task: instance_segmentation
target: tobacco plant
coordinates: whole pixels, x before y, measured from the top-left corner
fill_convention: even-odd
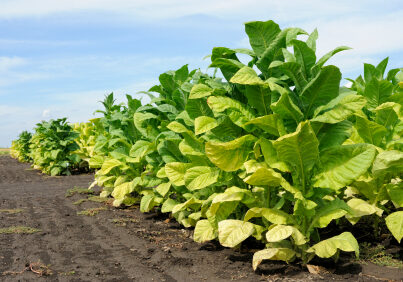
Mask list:
[[[14,158],[18,159],[18,161],[23,162],[28,162],[32,161],[32,160],[29,155],[30,149],[29,147],[32,136],[32,133],[31,133],[27,131],[23,131],[16,140],[12,141],[12,144],[10,150],[10,155]]]

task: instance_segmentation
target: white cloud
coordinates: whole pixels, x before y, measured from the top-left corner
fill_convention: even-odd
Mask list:
[[[7,71],[10,69],[26,64],[26,60],[24,58],[18,57],[0,57],[0,73]]]

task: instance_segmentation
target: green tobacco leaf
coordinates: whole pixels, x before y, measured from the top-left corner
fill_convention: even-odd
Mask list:
[[[303,119],[303,114],[297,105],[295,105],[291,98],[289,96],[288,92],[283,92],[281,95],[279,100],[270,106],[274,113],[278,114],[280,116],[284,119],[290,119],[294,120],[297,124]]]
[[[319,156],[319,151],[318,149],[319,143],[309,123],[310,122],[303,122],[298,125],[296,132],[282,136],[272,143],[277,152],[277,155],[280,160],[285,162],[299,176],[302,185],[304,185],[309,173],[315,164]]]
[[[228,97],[218,96],[212,96],[208,98],[207,102],[210,108],[215,112],[221,113],[228,109],[231,109],[239,111],[243,116],[249,120],[253,119],[255,117],[252,112],[245,107],[241,102],[235,100]]]
[[[271,63],[270,68],[277,68],[281,70],[285,74],[294,82],[296,88],[299,92],[306,86],[307,82],[306,78],[305,78],[301,68],[300,64],[296,62],[276,62],[278,61]],[[283,51],[285,50],[287,49],[283,49]]]
[[[366,85],[365,87],[364,96],[366,97],[368,104],[369,109],[373,109],[377,107],[383,103],[388,102],[388,98],[392,95],[393,84],[391,82],[384,80],[371,79]]]
[[[343,98],[335,107],[328,111],[312,119],[311,121],[314,121],[334,124],[343,121],[353,114],[357,112],[365,106],[366,102],[365,98],[361,96],[357,95],[348,95]]]
[[[388,228],[399,243],[403,237],[403,211],[398,211],[391,214],[385,218],[385,221]]]
[[[399,183],[395,184],[391,184],[387,185],[387,191],[392,202],[398,207],[402,208],[403,206],[403,182],[400,181]]]
[[[316,58],[315,51],[310,48],[305,42],[297,40],[292,40],[291,43],[293,45],[295,57],[296,57],[297,63],[301,65],[306,78],[310,77],[311,75],[311,69],[315,63],[316,62]]]
[[[376,115],[375,122],[379,124],[384,126],[388,130],[392,130],[393,128],[399,120],[396,109],[400,108],[400,107],[397,103],[391,102],[390,102],[382,104],[375,109]]]
[[[216,119],[206,116],[200,116],[196,118],[194,123],[195,129],[195,134],[198,135],[209,131],[214,128],[218,126],[219,124]]]
[[[304,235],[296,228],[292,226],[281,225],[277,225],[270,229],[266,234],[266,238],[268,242],[278,242],[286,239],[292,236],[293,240],[296,245],[302,245],[306,243],[307,241]]]
[[[387,133],[387,129],[385,127],[360,116],[356,116],[356,121],[355,126],[360,137],[367,143],[372,144],[378,146],[381,144],[382,140]]]
[[[357,242],[354,236],[349,232],[345,232],[337,236],[327,239],[316,244],[307,250],[309,252],[314,252],[318,256],[322,258],[329,258],[335,255],[338,249],[347,252],[355,252],[357,259],[359,255],[359,247]]]
[[[245,90],[244,94],[247,98],[248,100],[248,104],[252,107],[258,110],[259,114],[264,115],[268,115],[271,111],[270,112],[271,97],[270,90],[268,87],[247,85],[246,87],[245,85]]]
[[[263,208],[259,208],[256,207],[249,209],[246,213],[244,217],[244,221],[248,221],[252,218],[257,217],[263,217],[270,222],[276,224],[290,224],[294,223],[294,221],[292,217],[288,214],[280,210],[275,209]]]
[[[271,168],[275,168],[280,170],[281,171],[286,172],[290,172],[290,170],[285,163],[280,161],[279,159],[276,151],[271,140],[268,140],[264,138],[260,138],[258,141],[255,146],[259,145],[265,161]]]
[[[337,190],[349,184],[366,172],[371,165],[375,157],[376,149],[372,146],[365,144],[355,144],[353,145],[335,146],[322,151],[320,158],[320,163],[318,166],[318,171],[314,178],[314,187],[329,188]]]
[[[329,202],[325,202],[320,208],[317,208],[315,217],[311,226],[312,227],[316,227],[323,228],[327,226],[332,220],[340,218],[347,214],[350,210],[349,206],[342,200],[336,198]]]
[[[320,58],[312,69],[313,74],[315,74],[319,72],[321,67],[333,56],[339,52],[351,49],[350,47],[344,46],[340,46],[329,52]]]
[[[104,175],[109,173],[112,169],[121,165],[123,163],[116,159],[107,159],[102,165],[101,169],[100,170],[100,174],[102,174]]]
[[[207,142],[205,146],[205,151],[207,156],[213,164],[225,171],[235,171],[239,169],[247,159],[248,156],[252,149],[253,144],[256,140],[255,136],[249,135],[244,136],[229,142],[223,143],[219,143]]]
[[[321,124],[320,130],[316,133],[319,143],[319,147],[320,151],[327,148],[335,146],[339,146],[343,144],[351,135],[352,129],[353,124],[347,120],[334,124]]]
[[[341,78],[341,72],[337,67],[333,66],[326,66],[319,72],[317,76],[310,81],[305,87],[300,95],[303,105],[305,109],[305,117],[312,117],[314,113],[316,108],[329,102],[333,99],[336,98],[339,93],[339,86]]]
[[[213,240],[217,237],[217,233],[214,229],[213,227],[208,220],[199,220],[195,226],[193,238],[195,242],[202,243],[208,241]]]
[[[165,172],[171,183],[178,186],[185,185],[185,174],[187,170],[191,167],[191,164],[175,162],[172,162],[165,165]]]
[[[197,166],[191,168],[186,171],[185,176],[185,184],[188,189],[192,191],[194,190],[198,190],[204,188],[217,182],[219,174],[219,169],[206,166]]]
[[[395,150],[391,150],[389,151],[384,151],[377,155],[374,162],[372,169],[372,174],[373,172],[374,177],[380,177],[386,174],[389,174],[393,176],[397,176],[402,174],[403,168],[403,152]]]
[[[172,211],[175,206],[179,204],[179,203],[174,200],[170,198],[168,198],[163,204],[161,208],[161,212],[163,213],[167,213]]]
[[[245,125],[253,124],[260,128],[266,132],[278,137],[283,135],[286,134],[286,131],[282,120],[278,114],[270,114],[272,115],[267,115],[255,118],[246,123]]]
[[[252,265],[253,263],[253,269],[256,270],[263,260],[279,260],[287,262],[291,261],[295,256],[296,254],[294,250],[287,248],[268,248],[254,253],[253,260]]]
[[[218,223],[218,237],[221,245],[228,247],[235,247],[249,237],[255,232],[255,228],[252,223],[239,220],[230,219],[228,220],[223,220]]]
[[[250,44],[256,55],[260,57],[269,46],[270,44],[281,30],[276,22],[270,21],[263,22],[259,21],[255,21],[253,22],[249,22],[245,24],[245,31],[248,35]]]
[[[191,119],[194,119],[200,116],[213,116],[213,114],[205,99],[192,99],[194,100],[189,100],[186,105],[185,109]]]
[[[172,212],[172,214],[176,214],[189,208],[190,209],[196,210],[201,207],[202,201],[202,200],[195,199],[193,196],[192,198],[191,198],[185,202],[177,205],[173,207]]]
[[[230,82],[233,83],[244,85],[265,85],[265,83],[257,74],[253,69],[247,66],[246,66],[242,68],[231,78]]]
[[[156,187],[156,191],[163,197],[169,192],[171,186],[171,182],[166,182],[168,183],[162,183],[157,186],[159,187]]]
[[[369,204],[368,202],[361,199],[355,198],[348,200],[347,204],[351,209],[351,215],[347,215],[346,218],[353,224],[355,224],[361,217],[373,214],[377,213],[378,217],[382,215],[383,210],[379,208],[374,205]]]
[[[155,196],[151,194],[150,194],[142,197],[140,204],[140,211],[144,213],[145,212],[149,212],[156,204],[156,202],[154,200]]]
[[[189,99],[198,99],[209,96],[213,93],[213,89],[208,86],[204,84],[197,84],[193,86],[189,96]]]
[[[282,183],[283,178],[280,173],[275,172],[273,169],[269,168],[258,168],[253,174],[245,178],[244,180],[247,184],[261,186],[259,185],[278,186]]]

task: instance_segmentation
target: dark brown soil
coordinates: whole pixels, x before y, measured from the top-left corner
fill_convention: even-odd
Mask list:
[[[9,281],[136,281],[273,281],[277,280],[300,281],[358,281],[401,280],[403,276],[403,270],[348,262],[337,264],[334,274],[313,275],[309,273],[298,265],[270,262],[262,264],[260,270],[253,272],[251,265],[252,253],[237,251],[221,247],[216,243],[198,244],[192,241],[192,229],[182,229],[177,223],[157,214],[141,214],[136,207],[124,210],[116,209],[102,203],[84,202],[79,205],[72,204],[86,195],[77,195],[66,198],[64,193],[75,186],[87,187],[93,179],[92,174],[57,177],[49,177],[30,169],[29,164],[21,164],[7,156],[2,156],[0,160],[0,209],[23,209],[23,212],[13,214],[0,212],[0,228],[15,226],[26,226],[41,229],[41,231],[33,234],[0,234],[0,281]],[[44,277],[29,270],[23,271],[28,264],[41,261],[53,273]],[[99,207],[107,207],[94,216],[76,215],[79,211]]]

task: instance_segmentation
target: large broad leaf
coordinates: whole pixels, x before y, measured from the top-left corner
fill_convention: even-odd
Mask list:
[[[259,58],[269,46],[279,32],[281,31],[279,27],[275,22],[271,21],[262,22],[260,21],[255,21],[253,22],[249,22],[245,24],[245,31],[249,38],[250,44],[254,51]]]
[[[376,149],[372,146],[365,144],[356,144],[352,145],[336,146],[321,151],[320,162],[318,166],[318,172],[314,178],[314,187],[330,188],[336,190],[341,188],[349,184],[366,172],[371,165],[375,157]]]
[[[280,116],[284,119],[289,119],[293,120],[298,124],[303,118],[303,114],[297,105],[293,102],[288,93],[289,92],[283,92],[281,95],[279,100],[270,106],[274,113],[278,114]]]
[[[261,115],[266,115],[270,113],[271,95],[270,90],[268,87],[264,86],[258,86],[249,85],[245,86],[245,91],[244,93],[248,100],[248,104],[252,107],[256,109]]]
[[[389,174],[393,176],[398,176],[402,174],[403,168],[403,152],[395,150],[391,150],[389,151],[384,151],[377,155],[377,157],[376,157],[372,168],[372,172],[375,177],[380,177],[386,174]]]
[[[377,107],[383,103],[388,101],[388,99],[392,94],[393,85],[391,82],[384,80],[380,81],[374,78],[369,81],[365,87],[364,95],[366,98],[368,102],[368,106],[371,110]]]
[[[253,260],[253,269],[256,270],[263,260],[279,260],[287,262],[291,261],[295,256],[295,251],[291,249],[287,248],[268,248],[254,253]]]
[[[277,155],[280,160],[285,162],[297,175],[301,186],[305,185],[309,174],[316,162],[319,156],[319,151],[318,149],[319,143],[309,123],[310,122],[303,122],[298,125],[296,132],[282,136],[272,143],[274,147],[277,151]]]
[[[351,215],[346,215],[346,218],[353,224],[357,223],[360,218],[364,216],[370,215],[375,213],[379,216],[381,216],[383,212],[383,210],[369,203],[368,202],[358,198],[353,198],[348,201],[347,204],[351,209]]]
[[[255,207],[248,210],[244,217],[244,221],[248,221],[253,218],[258,217],[263,217],[270,222],[276,224],[290,224],[294,223],[292,216],[280,210],[275,209],[263,208],[262,208]]]
[[[281,171],[286,172],[290,172],[290,170],[285,163],[280,161],[278,157],[277,152],[275,149],[273,145],[273,141],[265,139],[266,138],[260,138],[256,143],[254,150],[258,149],[257,146],[259,146],[264,157],[265,162],[272,168],[275,168],[280,170]]]
[[[403,237],[403,211],[398,211],[391,214],[385,218],[385,221],[388,228],[399,243]]]
[[[191,164],[175,162],[172,162],[165,165],[165,172],[171,183],[178,186],[185,185],[185,174],[187,170],[191,167]]]
[[[333,66],[326,66],[319,72],[317,76],[310,81],[305,87],[300,95],[303,105],[305,109],[305,117],[312,117],[314,112],[316,108],[329,102],[337,96],[339,92],[339,86],[341,78],[341,72],[337,67]]]
[[[282,183],[283,178],[280,173],[275,172],[273,169],[269,168],[258,168],[253,174],[245,178],[244,180],[247,184],[254,185],[259,185],[278,186]]]
[[[256,62],[256,66],[267,76],[271,75],[268,69],[271,63],[276,60],[283,60],[283,54],[282,49],[286,47],[288,40],[288,42],[292,41],[293,37],[295,37],[299,34],[305,33],[304,31],[298,28],[287,28],[278,33],[266,49],[259,60]]]
[[[186,171],[185,176],[185,184],[188,189],[193,191],[194,190],[198,190],[204,188],[217,182],[219,174],[219,169],[206,166],[197,166],[191,168]]]
[[[329,258],[335,255],[338,249],[347,252],[355,252],[357,258],[359,255],[359,247],[357,242],[354,236],[349,232],[345,232],[337,236],[327,239],[316,244],[309,248],[307,252],[314,252],[318,256],[322,258]]]
[[[219,240],[222,245],[226,247],[235,247],[253,234],[255,230],[254,224],[245,221],[229,219],[230,220],[223,220],[218,223],[218,234]]]
[[[294,83],[296,88],[299,92],[306,86],[307,82],[306,78],[305,78],[300,64],[295,62],[282,62],[276,61],[276,62],[271,63],[270,68],[277,68],[279,69],[291,79]]]
[[[317,138],[319,142],[319,149],[322,150],[330,147],[342,145],[351,135],[352,129],[353,124],[347,120],[334,124],[320,124],[320,129],[317,133]],[[314,122],[312,126],[315,126]]]
[[[104,175],[109,173],[112,169],[121,165],[123,163],[116,159],[108,159],[103,163],[99,173]]]
[[[194,230],[194,234],[193,237],[194,241],[201,243],[212,240],[216,238],[217,238],[217,233],[213,227],[208,220],[201,220],[197,222],[197,223]]]
[[[356,116],[356,121],[355,126],[360,137],[367,143],[369,143],[378,146],[381,144],[382,140],[387,133],[387,129],[383,126],[377,123],[371,121],[367,119],[360,116]]]
[[[376,114],[376,118],[375,119],[376,123],[383,125],[388,130],[392,130],[398,122],[399,120],[398,114],[398,110],[401,106],[396,103],[392,102],[388,102],[378,106],[375,110]]]
[[[198,135],[206,132],[211,130],[219,125],[216,119],[206,116],[200,116],[196,118],[194,123],[195,129],[195,134]]]
[[[344,46],[340,46],[331,51],[326,54],[319,59],[312,69],[312,72],[314,75],[318,73],[319,72],[321,67],[333,56],[339,52],[351,49],[350,47]]]
[[[394,184],[392,183],[387,185],[387,191],[389,195],[390,199],[391,199],[395,206],[402,208],[403,206],[403,182],[401,181],[399,182]]]
[[[207,156],[213,164],[225,171],[235,171],[239,169],[247,159],[248,156],[252,149],[253,144],[256,140],[255,136],[249,135],[244,136],[229,142],[223,143],[207,142],[205,146],[205,151]]]
[[[194,119],[200,116],[213,116],[213,114],[207,103],[208,102],[204,99],[194,99],[188,101],[185,108],[190,118]]]
[[[265,83],[257,74],[251,67],[246,66],[242,68],[231,78],[230,83],[235,83],[243,85],[265,85]]]
[[[296,245],[302,245],[306,243],[306,239],[304,235],[296,228],[292,226],[281,225],[277,225],[270,229],[266,234],[266,238],[268,242],[278,242],[286,239],[290,237],[290,235],[293,239],[293,240]]]
[[[213,89],[210,87],[204,84],[197,84],[192,87],[189,97],[189,99],[198,99],[209,96],[213,93]]]
[[[255,118],[251,120],[244,125],[248,125],[251,124],[255,125],[263,130],[268,133],[278,137],[283,135],[286,133],[283,122],[279,115],[277,114],[270,114],[272,115],[267,115]]]
[[[297,40],[292,40],[291,43],[293,45],[294,51],[295,56],[297,61],[301,66],[306,78],[309,78],[311,75],[311,69],[315,63],[316,62],[316,58],[315,51],[310,48],[305,42]]]
[[[230,109],[238,111],[249,120],[253,119],[255,117],[251,111],[246,108],[243,104],[238,101],[235,100],[228,97],[218,96],[212,96],[208,98],[207,102],[210,108],[215,112],[221,113],[228,109]]]
[[[312,121],[316,121],[325,123],[329,123],[334,124],[343,121],[353,114],[359,111],[367,103],[364,97],[357,95],[349,95],[343,98],[336,106],[330,110],[312,119]]]
[[[316,227],[323,228],[327,226],[331,221],[342,217],[347,214],[350,210],[349,206],[342,200],[336,198],[331,201],[327,201],[323,203],[321,207],[317,208],[316,209],[316,214],[314,218],[313,223],[311,227]]]

